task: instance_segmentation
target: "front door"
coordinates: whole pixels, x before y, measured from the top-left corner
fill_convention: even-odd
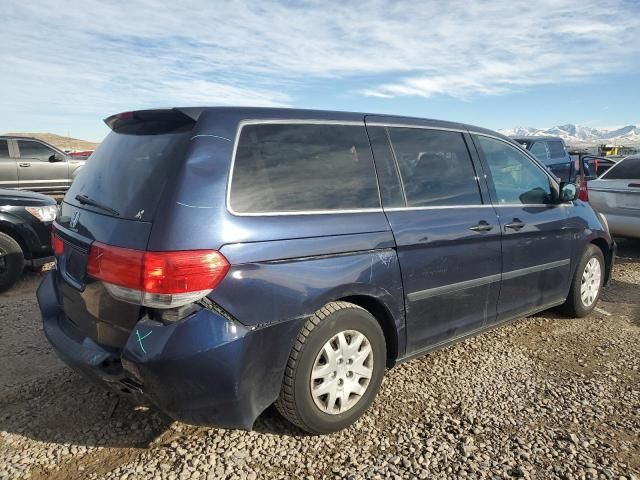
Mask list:
[[[469,136],[462,132],[415,127],[402,127],[390,125],[370,128],[376,163],[381,184],[384,209],[395,237],[405,292],[407,355],[430,348],[471,331],[479,329],[495,318],[500,278],[500,231],[495,210],[488,202],[483,201],[474,165],[468,149]],[[386,177],[393,177],[394,168],[399,172],[401,200],[391,203],[397,185]],[[398,163],[391,169],[385,168],[385,156]]]
[[[556,204],[557,185],[546,172],[544,167],[524,153],[521,149],[502,139],[477,134],[473,137],[483,161],[492,198],[498,214],[502,231],[502,276],[497,321],[507,320],[563,301],[568,291],[571,267],[572,232],[568,225],[568,209],[572,208],[572,203]]]
[[[16,140],[19,152],[18,165],[18,173],[20,189],[35,190],[33,191],[44,190],[50,191],[67,189],[70,185],[68,161],[55,161],[55,154],[61,155],[51,148],[39,142],[32,140]]]

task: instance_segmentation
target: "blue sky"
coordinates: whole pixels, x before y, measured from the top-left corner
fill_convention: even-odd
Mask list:
[[[98,141],[108,132],[101,119],[115,112],[141,108],[196,105],[257,105],[364,111],[412,115],[467,122],[495,129],[519,126],[546,127],[570,122],[602,128],[640,123],[640,0],[605,0],[383,1],[261,2],[223,1],[159,2],[148,0],[86,2],[43,0],[5,4],[0,25],[0,132],[50,132]]]

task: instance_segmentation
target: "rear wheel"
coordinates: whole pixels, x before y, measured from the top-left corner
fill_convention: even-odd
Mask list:
[[[13,286],[18,279],[22,272],[24,267],[24,257],[23,252],[20,246],[13,238],[6,234],[0,232],[0,292],[7,290]]]
[[[367,311],[353,304],[345,302],[332,302],[315,313],[305,324],[295,342],[288,360],[280,396],[275,405],[285,418],[302,429],[316,434],[334,432],[352,424],[369,408],[380,386],[386,363],[386,347],[383,333],[376,319]]]
[[[570,291],[566,301],[560,308],[562,312],[575,317],[583,317],[589,314],[596,306],[599,299],[603,284],[604,278],[604,257],[601,250],[593,244],[589,244],[585,250],[576,270],[573,278]]]

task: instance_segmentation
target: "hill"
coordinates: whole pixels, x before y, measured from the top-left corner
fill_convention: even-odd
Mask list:
[[[72,150],[76,151],[93,150],[100,144],[97,143],[50,133],[26,133],[8,133],[3,135],[17,136],[32,137],[37,138],[53,145],[62,150]]]
[[[636,146],[640,145],[640,128],[635,125],[629,125],[621,128],[613,129],[598,129],[590,127],[572,124],[566,124],[544,129],[520,127],[498,130],[502,133],[509,136],[538,136],[549,135],[562,137],[568,145],[578,146],[594,146],[600,144],[632,146]]]

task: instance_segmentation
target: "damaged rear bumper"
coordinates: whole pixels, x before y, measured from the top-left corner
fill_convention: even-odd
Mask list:
[[[74,338],[68,326],[69,320],[58,303],[55,278],[55,270],[46,276],[38,290],[37,295],[42,315],[45,335],[63,361],[85,376],[120,393],[130,395],[153,404],[173,418],[190,424],[249,429],[263,410],[276,400],[280,389],[287,358],[300,325],[296,322],[289,322],[258,329],[251,329],[207,309],[203,309],[176,323],[168,325],[142,318],[133,330],[122,350],[109,349],[88,338]]]

